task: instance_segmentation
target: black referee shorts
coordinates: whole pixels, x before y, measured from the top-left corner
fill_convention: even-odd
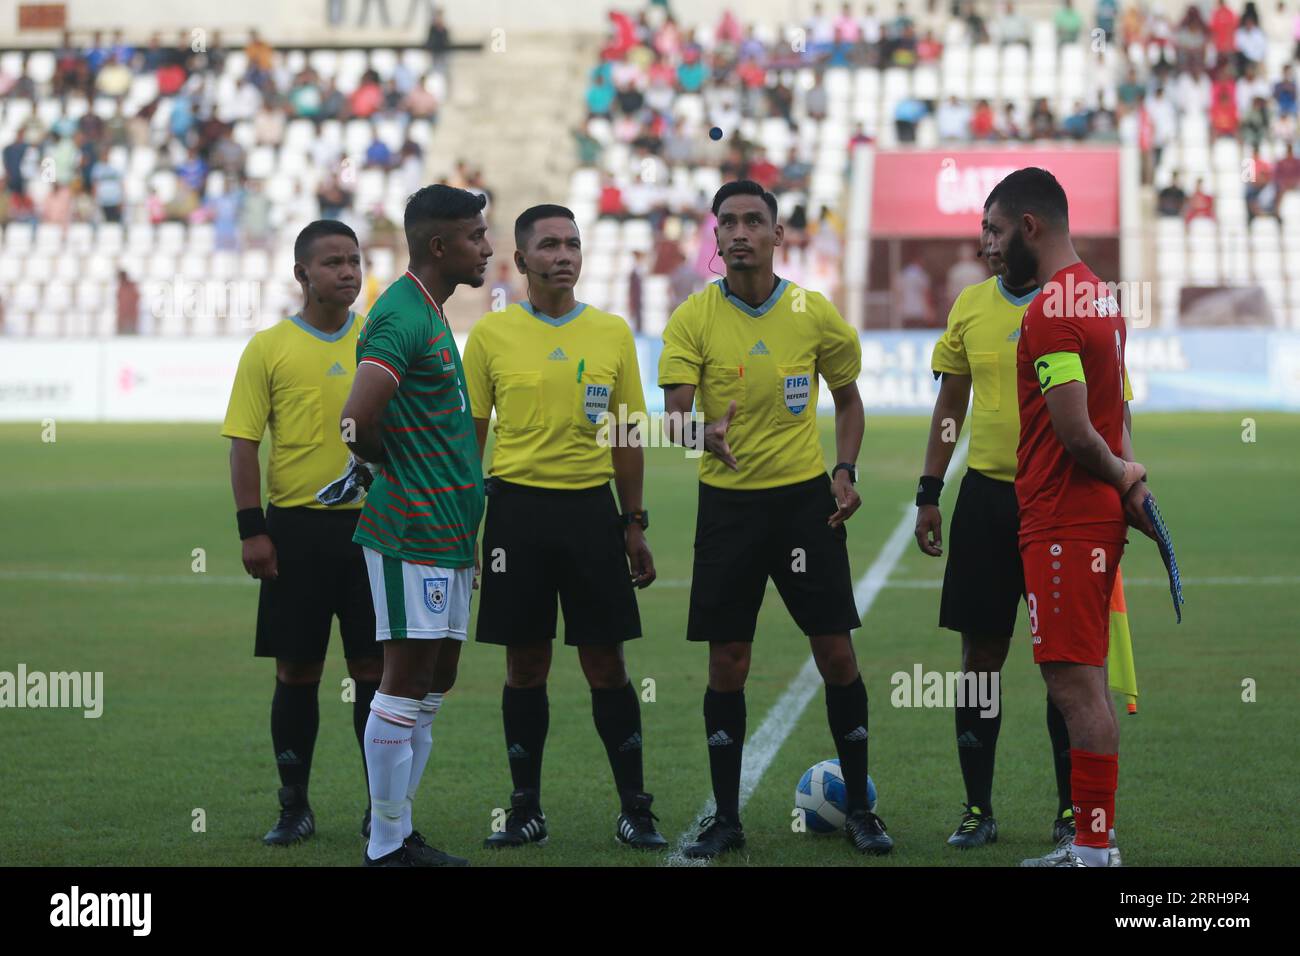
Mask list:
[[[962,481],[948,532],[948,557],[944,576],[939,626],[977,637],[1009,637],[1013,634],[1020,601],[1026,591],[1018,537],[1019,524],[1018,505],[1014,483],[995,479],[969,468]]]
[[[375,619],[367,570],[360,545],[352,542],[359,510],[325,510],[303,507],[281,508],[268,504],[266,518],[268,531],[277,551],[278,579],[261,581],[255,650],[256,656],[305,663],[325,660],[334,615],[338,615],[346,659],[382,656],[382,645],[375,640]]]
[[[526,645],[555,639],[557,628],[557,595],[564,620],[564,636],[566,645],[609,645],[641,637],[641,624],[626,554],[624,532],[614,497],[608,484],[580,490],[534,488],[490,478],[485,483],[487,498],[485,525],[481,543],[480,605],[476,633],[477,642],[502,645]]]
[[[829,476],[823,474],[805,482],[764,490],[728,490],[700,483],[687,640],[715,642],[752,641],[768,578],[772,579],[797,626],[809,637],[840,633],[859,627],[846,544],[846,527],[829,528],[826,521],[837,509]]]

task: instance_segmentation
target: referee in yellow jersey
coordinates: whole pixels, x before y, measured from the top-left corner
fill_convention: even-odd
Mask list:
[[[1038,293],[1037,287],[1013,289],[1004,284],[1005,264],[991,249],[986,219],[981,244],[993,277],[962,290],[951,308],[946,330],[933,349],[932,370],[941,383],[934,409],[917,496],[916,540],[923,553],[936,557],[943,555],[942,515],[938,504],[943,482],[974,391],[968,464],[953,511],[940,608],[940,626],[961,633],[962,669],[980,681],[997,681],[999,700],[996,712],[986,716],[977,700],[962,701],[955,709],[957,750],[966,792],[966,809],[948,844],[963,850],[996,842],[998,831],[991,798],[996,748],[1001,724],[1000,671],[1006,659],[1025,585],[1018,538],[1019,510],[1014,484],[1020,428],[1016,378],[1016,351],[1023,314]],[[1058,808],[1052,830],[1053,842],[1068,844],[1074,836],[1070,778],[1070,744],[1064,717],[1048,697],[1047,714],[1058,792]],[[1125,399],[1132,398],[1125,378]]]
[[[770,576],[797,626],[806,634],[826,688],[827,715],[844,776],[847,798],[846,833],[858,851],[887,854],[894,844],[867,803],[868,699],[848,632],[859,626],[843,523],[859,508],[855,464],[864,430],[864,412],[856,382],[862,361],[858,335],[823,296],[774,275],[773,249],[784,240],[775,198],[754,181],[726,183],[714,196],[715,236],[727,275],[677,307],[667,325],[659,368],[671,438],[692,447],[703,447],[687,640],[709,642],[709,671],[704,716],[716,812],[701,822],[703,833],[683,850],[685,857],[709,859],[745,843],[739,812],[739,790],[746,719],[744,692],[758,612]],[[827,476],[816,420],[819,375],[835,400],[836,464]],[[706,422],[684,422],[694,403]]]
[[[355,350],[362,319],[351,311],[363,278],[356,234],[342,222],[321,219],[303,228],[294,245],[294,275],[304,293],[302,312],[252,336],[241,357],[221,435],[231,440],[230,465],[244,569],[261,583],[256,630],[255,655],[276,658],[276,683],[271,710],[271,733],[280,780],[278,822],[263,839],[268,845],[288,845],[313,836],[316,822],[308,800],[308,785],[319,720],[317,694],[334,616],[338,617],[349,672],[355,683],[353,726],[360,745],[372,699],[382,673],[382,652],[377,640],[367,572],[360,547],[352,542],[361,503],[328,508],[316,501],[316,490],[333,481],[348,465],[350,453],[330,424],[338,420],[356,370]],[[270,427],[266,513],[262,510],[259,444]],[[361,829],[369,832],[368,808]]]
[[[484,840],[487,848],[506,848],[547,841],[548,831],[540,800],[542,756],[550,717],[546,687],[557,623],[557,597],[563,614],[565,643],[574,647],[590,688],[594,725],[607,751],[622,809],[615,827],[617,840],[635,848],[658,849],[667,844],[655,827],[651,795],[644,791],[639,701],[624,665],[623,642],[642,635],[634,588],[649,586],[656,574],[645,534],[649,518],[642,499],[644,455],[628,419],[646,410],[633,336],[626,320],[577,301],[574,292],[582,264],[581,239],[571,210],[551,204],[530,207],[516,219],[514,262],[528,284],[527,299],[483,316],[472,329],[464,354],[471,410],[482,455],[493,408],[497,421],[481,553],[482,581],[476,641],[506,646],[506,679],[502,699],[506,749],[514,789],[504,829]],[[617,489],[621,513],[608,484],[612,476]]]

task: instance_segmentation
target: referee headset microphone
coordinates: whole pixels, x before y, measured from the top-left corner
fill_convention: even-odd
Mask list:
[[[553,204],[545,204],[528,208],[517,218],[515,226],[516,252],[516,264],[521,274],[537,276],[549,283],[557,270],[537,270],[529,264],[526,250],[533,233],[533,226],[540,220],[550,218],[560,218],[567,219],[576,225],[574,214],[566,207]],[[580,266],[574,264],[572,271],[575,281],[579,272]]]
[[[718,272],[714,267],[714,261],[722,252],[718,234],[719,228],[717,220],[723,201],[736,195],[754,195],[762,199],[768,208],[772,218],[772,224],[774,232],[779,220],[775,196],[766,190],[758,183],[752,180],[742,179],[724,184],[715,194],[711,206],[714,219],[715,249],[710,259],[708,267],[710,272],[725,279],[725,272]],[[782,236],[773,234],[773,247],[783,245]]]

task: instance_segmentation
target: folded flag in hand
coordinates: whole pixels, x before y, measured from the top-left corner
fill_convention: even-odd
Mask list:
[[[1178,623],[1181,623],[1181,605],[1185,603],[1181,583],[1180,575],[1170,534],[1153,497],[1149,494],[1144,498],[1143,506],[1155,532],[1160,554],[1168,572],[1171,593]]]
[[[351,456],[347,467],[343,475],[317,492],[316,499],[325,506],[334,506],[352,503],[364,497],[379,469],[377,465],[359,461],[355,456]]]

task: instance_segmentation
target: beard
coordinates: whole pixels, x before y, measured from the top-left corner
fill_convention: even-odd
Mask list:
[[[1008,242],[1002,256],[1005,269],[1004,282],[1013,288],[1022,288],[1036,283],[1038,267],[1038,257],[1028,246],[1018,229]]]

